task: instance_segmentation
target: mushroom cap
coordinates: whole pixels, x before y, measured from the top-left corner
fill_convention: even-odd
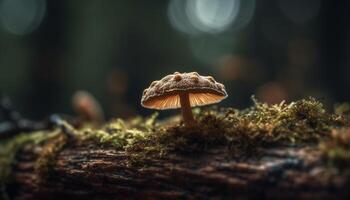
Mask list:
[[[81,90],[75,92],[72,98],[72,105],[75,112],[85,119],[85,120],[95,122],[103,122],[104,120],[104,116],[103,111],[100,105],[97,100],[96,100],[92,94],[86,91]]]
[[[200,76],[197,72],[183,73],[175,72],[174,74],[168,75],[164,77],[158,81],[153,81],[149,87],[150,88],[145,89],[142,96],[141,103],[142,106],[148,108],[161,110],[168,109],[175,109],[181,107],[180,100],[180,93],[188,93],[191,107],[195,106],[199,106],[211,104],[219,102],[227,97],[227,93],[223,84],[216,82],[214,78],[210,76]]]

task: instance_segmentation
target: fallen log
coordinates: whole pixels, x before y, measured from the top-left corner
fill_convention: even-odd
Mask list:
[[[17,199],[213,199],[239,198],[250,199],[344,199],[349,197],[349,179],[340,175],[329,175],[326,168],[321,160],[321,152],[316,147],[306,145],[291,147],[283,146],[260,150],[259,156],[246,159],[242,161],[227,157],[227,149],[221,147],[193,154],[168,154],[164,159],[148,159],[143,167],[129,165],[130,156],[121,151],[110,148],[104,148],[91,144],[71,144],[58,154],[54,165],[50,169],[49,174],[40,174],[35,170],[36,162],[45,147],[34,146],[30,144],[23,147],[17,155],[18,162],[14,167],[12,185],[8,188],[12,198]]]
[[[76,129],[58,118],[54,120],[59,128],[46,133],[31,133],[31,139],[26,135],[18,142],[13,142],[12,148],[15,152],[10,167],[9,177],[4,188],[4,198],[13,199],[174,199],[342,199],[350,199],[349,159],[350,129],[346,116],[329,114],[314,100],[304,101],[293,103],[270,106],[256,102],[254,107],[244,111],[229,109],[222,111],[201,111],[196,117],[199,126],[187,128],[173,118],[165,122],[157,121],[154,116],[146,119],[139,118],[128,121],[118,119],[96,129],[87,128]]]

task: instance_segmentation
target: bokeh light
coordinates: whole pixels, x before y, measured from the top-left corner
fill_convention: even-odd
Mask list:
[[[298,38],[290,41],[288,45],[288,59],[290,64],[299,67],[309,68],[314,64],[317,57],[317,55],[316,48],[313,41],[307,38]]]
[[[13,34],[20,35],[24,35],[30,33],[38,28],[43,19],[45,15],[46,9],[46,0],[2,0],[0,3],[0,18],[1,24],[5,30]]]
[[[239,8],[236,18],[230,29],[231,30],[237,31],[242,29],[246,27],[252,20],[253,19],[256,7],[256,3],[255,0],[243,0],[245,1],[240,1]]]
[[[194,57],[206,66],[214,65],[222,56],[232,54],[237,48],[238,41],[242,41],[241,34],[242,29],[246,27],[253,18],[255,10],[255,0],[248,0],[244,1],[238,0],[220,0],[216,1],[206,0],[171,0],[168,5],[168,10],[167,12],[170,24],[176,30],[189,36],[188,39],[188,45]]]
[[[207,0],[171,0],[168,7],[168,17],[171,25],[178,31],[191,35],[196,35],[200,33],[218,34],[226,31],[242,29],[250,22],[254,14],[255,8],[255,0],[248,0],[244,1],[238,0],[219,0],[215,1]]]
[[[171,0],[168,7],[168,16],[170,24],[178,31],[191,35],[199,34],[198,33],[198,32],[192,25],[188,19],[188,17],[186,11],[186,1],[184,0]]]
[[[114,68],[109,74],[107,78],[107,85],[108,91],[110,94],[111,95],[116,95],[116,96],[125,94],[128,88],[128,76],[125,71],[121,68]]]
[[[219,58],[215,64],[215,68],[217,71],[220,78],[221,79],[229,81],[238,81],[253,84],[261,83],[259,82],[264,79],[266,75],[264,69],[263,71],[262,66],[259,66],[258,62],[252,58],[248,57],[245,55],[235,54],[230,55],[225,55]]]
[[[192,1],[187,1],[186,12],[192,25],[202,32],[212,33],[216,33],[221,32],[225,30],[234,22],[239,11],[240,0],[218,0],[214,1],[210,0],[190,0]]]
[[[218,67],[220,77],[225,80],[233,80],[244,79],[247,75],[247,68],[249,68],[249,64],[247,59],[243,56],[239,55],[230,55],[228,56],[224,56],[220,58],[217,64],[217,69]]]
[[[194,57],[204,64],[211,65],[212,65],[217,62],[218,59],[224,55],[231,54],[229,53],[233,52],[235,47],[237,43],[237,39],[234,37],[218,37],[210,35],[209,36],[205,35],[204,36],[200,36],[193,38],[190,39],[189,44],[191,50]]]
[[[136,114],[145,115],[152,114],[151,110],[143,109],[139,102],[142,91],[148,83],[174,71],[196,71],[204,75],[211,75],[224,83],[230,96],[219,105],[242,108],[251,105],[250,96],[254,94],[262,101],[277,102],[284,98],[291,101],[309,96],[341,102],[350,98],[348,94],[343,88],[349,84],[349,63],[348,54],[350,50],[349,30],[346,20],[349,14],[342,4],[331,1],[311,0],[307,1],[295,0],[258,1],[254,0],[171,0],[151,3],[127,1],[74,1],[64,0],[58,1],[36,0],[0,0],[0,92],[8,95],[15,100],[19,110],[31,117],[38,119],[54,112],[72,112],[69,100],[75,90],[82,89],[91,92],[100,102],[108,117],[128,117]],[[160,119],[167,116],[170,112],[161,113]]]
[[[284,100],[288,100],[288,94],[285,88],[281,83],[277,82],[267,82],[258,88],[256,93],[259,100],[265,102],[269,104],[274,104],[279,103]]]

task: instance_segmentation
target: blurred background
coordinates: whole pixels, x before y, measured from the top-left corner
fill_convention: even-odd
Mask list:
[[[284,99],[289,101],[310,96],[318,97],[330,109],[334,103],[350,100],[349,88],[350,84],[350,2],[345,0],[334,1],[328,0],[272,0],[268,1],[248,0],[160,0],[156,1],[68,0],[51,1],[47,0],[0,0],[0,93],[8,95],[14,102],[17,109],[27,117],[34,119],[41,119],[52,113],[65,113],[72,114],[71,99],[76,90],[87,90],[100,102],[108,117],[120,117],[127,118],[136,114],[147,115],[154,111],[140,107],[141,93],[151,82],[175,71],[185,72],[196,71],[203,75],[211,75],[226,86],[229,97],[219,105],[241,108],[251,105],[250,95],[255,94],[258,99],[270,103],[279,102]],[[174,111],[161,112],[163,116],[173,113]]]

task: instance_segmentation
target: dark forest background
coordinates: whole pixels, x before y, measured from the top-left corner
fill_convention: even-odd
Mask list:
[[[153,81],[175,71],[197,71],[202,75],[211,75],[226,86],[229,97],[219,105],[243,108],[251,105],[250,96],[255,94],[258,99],[270,103],[276,103],[284,99],[289,101],[310,96],[318,98],[331,110],[335,102],[350,101],[350,2],[345,0],[334,1],[328,0],[274,0],[268,1],[246,0],[175,0],[165,1],[65,0],[54,1],[44,0],[0,0],[0,93],[8,95],[14,102],[17,108],[27,117],[41,119],[52,113],[73,113],[71,106],[71,96],[78,90],[87,90],[98,99],[108,117],[128,117],[139,114],[146,115],[154,111],[141,108],[140,101],[142,91]],[[163,117],[174,112],[162,112]]]

